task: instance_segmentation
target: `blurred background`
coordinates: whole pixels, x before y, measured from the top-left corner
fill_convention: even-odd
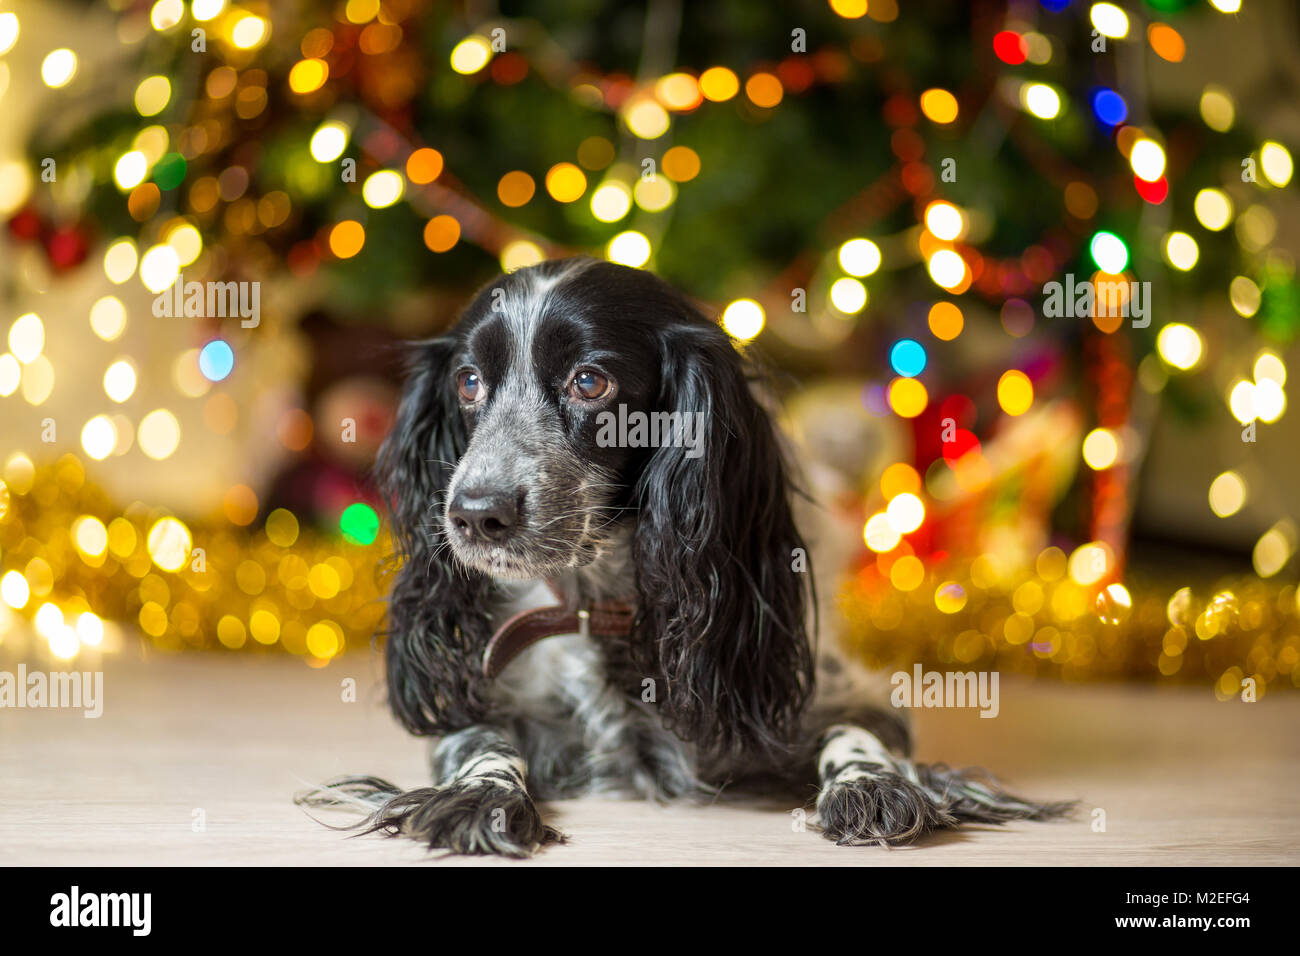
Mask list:
[[[89,668],[104,657],[193,652],[294,654],[314,668],[366,647],[382,622],[387,527],[367,473],[395,410],[402,340],[445,329],[477,286],[499,271],[580,252],[654,270],[684,290],[777,373],[789,425],[815,452],[806,466],[838,519],[863,532],[850,578],[837,585],[855,646],[871,664],[960,664],[1072,681],[1119,678],[1212,685],[1221,698],[1300,685],[1300,606],[1296,588],[1300,426],[1286,408],[1300,309],[1294,262],[1300,238],[1292,155],[1300,141],[1300,16],[1286,0],[928,2],[920,0],[434,2],[430,0],[102,0],[0,0],[0,656]],[[1050,283],[1140,282],[1130,300],[1054,309]],[[217,314],[201,293],[186,310],[188,283],[237,283],[257,312]]]

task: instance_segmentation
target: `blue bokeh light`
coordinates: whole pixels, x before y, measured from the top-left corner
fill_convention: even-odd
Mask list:
[[[917,341],[910,339],[902,339],[895,343],[890,352],[890,363],[896,373],[904,377],[915,377],[923,371],[927,363],[927,357],[924,347]]]
[[[1113,90],[1103,87],[1094,91],[1091,98],[1092,109],[1099,122],[1109,128],[1113,128],[1126,120],[1128,114],[1127,105],[1121,96]]]
[[[230,345],[222,339],[214,339],[203,346],[199,354],[198,362],[201,373],[210,381],[215,382],[221,381],[228,377],[233,369],[234,363],[234,354]]]

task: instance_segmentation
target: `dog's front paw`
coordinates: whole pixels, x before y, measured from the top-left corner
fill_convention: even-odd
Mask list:
[[[373,814],[364,832],[383,832],[419,840],[433,849],[444,849],[454,853],[527,857],[548,843],[563,841],[562,833],[545,823],[528,793],[521,788],[481,779],[462,779],[441,787],[417,789],[394,796]]]
[[[823,836],[841,845],[874,845],[895,846],[909,844],[931,830],[955,825],[957,821],[945,807],[936,804],[923,789],[898,774],[880,769],[875,772],[850,779],[835,781],[823,789],[816,802]]]

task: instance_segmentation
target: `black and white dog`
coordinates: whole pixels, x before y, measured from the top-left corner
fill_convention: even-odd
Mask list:
[[[751,391],[744,361],[726,334],[665,282],[642,270],[584,258],[549,262],[501,276],[482,289],[450,333],[418,346],[396,424],[381,453],[380,470],[401,562],[391,593],[386,651],[390,706],[408,731],[438,738],[432,752],[435,786],[406,792],[373,777],[344,778],[298,798],[309,806],[362,805],[370,812],[362,830],[402,834],[454,852],[527,855],[562,836],[545,824],[534,801],[605,792],[665,800],[715,792],[722,784],[788,784],[813,793],[822,833],[841,844],[904,844],[935,828],[1060,816],[1069,805],[1032,803],[957,771],[912,762],[906,724],[865,690],[858,667],[817,640],[812,577],[799,562],[807,547],[795,523],[786,457],[768,414]],[[617,417],[661,427],[612,441],[606,426]]]

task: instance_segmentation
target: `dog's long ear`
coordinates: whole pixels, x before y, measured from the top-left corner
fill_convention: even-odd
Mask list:
[[[664,332],[660,408],[688,417],[704,430],[700,444],[662,445],[653,453],[637,485],[639,513],[635,544],[640,613],[634,645],[638,665],[656,667],[668,682],[664,715],[671,729],[709,753],[781,753],[788,746],[812,687],[813,661],[805,626],[805,605],[812,588],[811,571],[796,571],[796,549],[804,547],[791,515],[786,469],[769,416],[750,393],[740,357],[722,330],[703,321]]]
[[[490,583],[482,575],[452,564],[441,521],[447,488],[456,464],[468,440],[451,382],[456,343],[449,339],[437,339],[417,345],[395,424],[380,450],[378,462],[379,485],[389,503],[399,567],[391,590],[385,650],[390,707],[402,725],[415,734],[434,734],[476,723],[484,714],[480,656],[490,633],[486,611]]]

